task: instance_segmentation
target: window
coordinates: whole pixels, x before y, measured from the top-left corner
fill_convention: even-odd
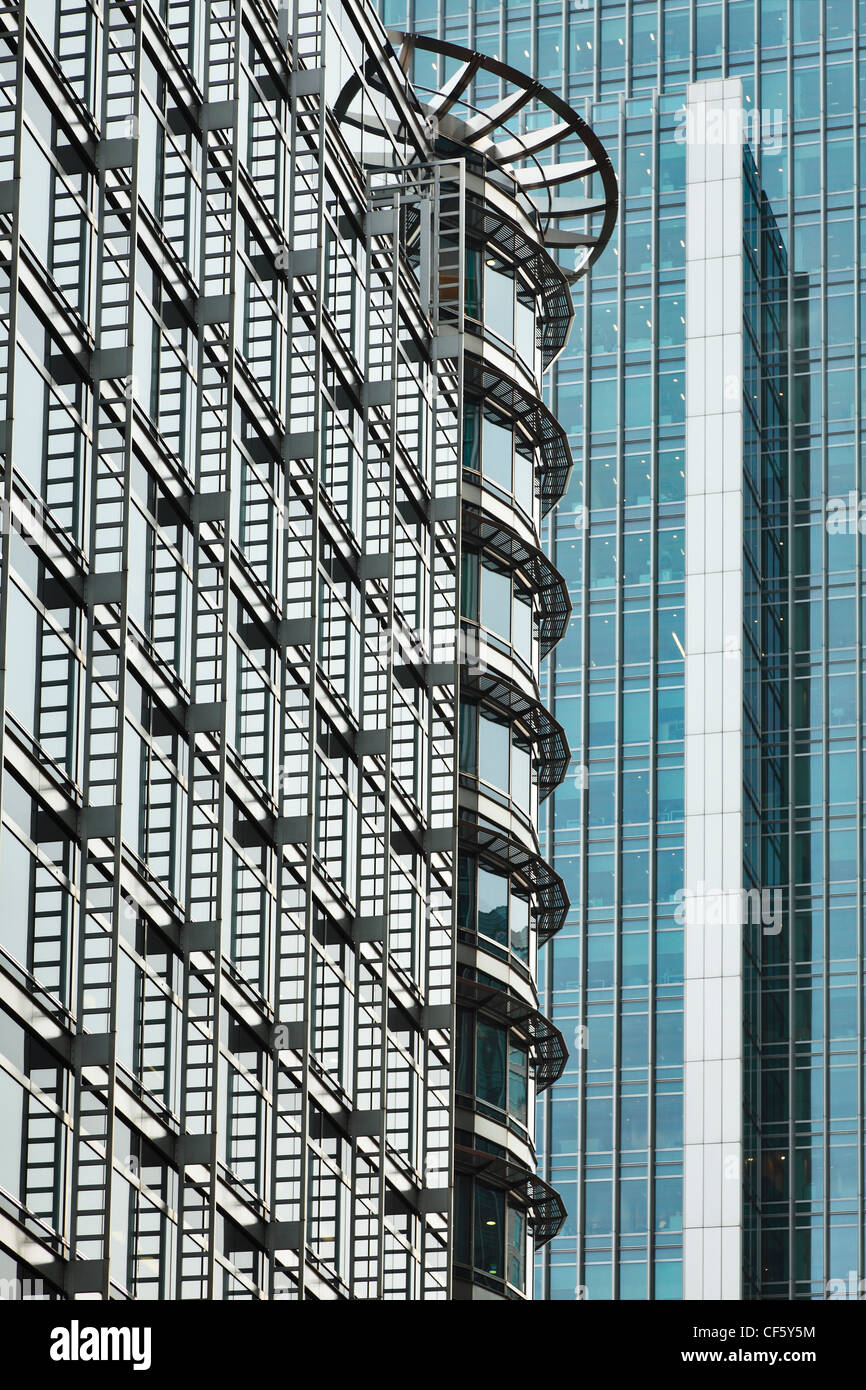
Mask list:
[[[489,261],[485,266],[484,275],[484,295],[483,322],[486,329],[508,343],[514,343],[514,283],[511,277],[494,268]]]
[[[515,727],[469,702],[462,702],[460,723],[460,771],[477,777],[495,793],[502,793],[500,800],[510,797],[514,805],[528,816],[532,813],[534,794],[532,771],[532,751],[530,741]]]
[[[478,775],[484,781],[507,792],[509,780],[509,729],[507,724],[482,712],[479,719],[478,756]]]
[[[458,1175],[456,1183],[456,1253],[458,1262],[489,1278],[506,1281],[521,1292],[525,1287],[526,1213],[509,1200],[505,1192],[465,1175]]]
[[[501,1111],[506,1111],[506,1062],[507,1032],[478,1017],[476,1025],[476,1093],[479,1100]]]
[[[510,642],[512,635],[511,610],[512,604],[512,583],[510,574],[493,566],[488,562],[484,562],[481,567],[481,604],[480,609],[482,625]]]
[[[466,295],[466,311],[468,316],[482,323],[484,332],[513,347],[524,362],[534,371],[536,344],[536,316],[534,295],[509,266],[493,257],[486,257],[481,278],[481,257],[477,248],[470,248],[467,254]],[[484,288],[479,304],[479,278]]]
[[[528,1104],[528,1053],[524,1048],[512,1045],[508,1050],[508,1112],[525,1124]]]
[[[531,750],[529,742],[519,738],[515,738],[512,749],[511,795],[513,799],[524,812],[530,813],[531,787]]]
[[[508,892],[509,882],[506,876],[479,866],[477,884],[477,922],[479,932],[504,945],[508,944]]]
[[[461,594],[461,614],[464,619],[480,623],[493,640],[493,645],[500,649],[511,647],[511,655],[516,655],[529,665],[533,661],[534,618],[531,594],[512,575],[490,560],[479,561],[479,555],[464,551],[462,559]]]
[[[510,493],[512,489],[512,468],[513,436],[511,431],[488,416],[483,421],[481,463],[483,476]]]
[[[536,513],[534,479],[534,455],[532,445],[506,417],[487,411],[483,413],[478,405],[469,405],[464,414],[463,466],[468,471],[481,474],[485,484],[504,494],[529,516],[538,520]]]
[[[457,1063],[457,1089],[462,1095],[474,1097],[480,1105],[509,1116],[523,1126],[527,1124],[528,1102],[529,1055],[526,1045],[503,1024],[476,1014],[470,1009],[458,1008],[459,1049]]]
[[[475,1187],[474,1252],[474,1266],[482,1272],[502,1278],[504,1274],[505,1200],[504,1193],[479,1182]]]
[[[515,304],[515,345],[519,355],[528,364],[533,365],[535,349],[535,316],[532,301],[528,294],[518,287],[517,296]]]
[[[532,644],[532,608],[530,595],[515,588],[514,601],[512,612],[512,642],[515,649],[528,660],[531,660]]]
[[[524,963],[528,958],[530,911],[529,891],[517,883],[506,873],[471,856],[461,855],[458,872],[458,924],[471,932],[475,932],[502,947],[509,948]]]
[[[511,903],[509,919],[511,946],[512,951],[525,962],[528,956],[529,922],[530,913],[529,894],[519,889],[513,888],[511,896]]]

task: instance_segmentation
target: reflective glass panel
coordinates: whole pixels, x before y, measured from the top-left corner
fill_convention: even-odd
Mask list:
[[[511,608],[512,588],[510,575],[485,564],[482,566],[481,583],[481,622],[484,627],[510,641],[511,637]]]
[[[508,492],[512,489],[512,465],[513,437],[511,431],[489,419],[484,419],[482,440],[482,471],[484,476]]]
[[[511,792],[513,800],[524,810],[528,813],[530,809],[530,754],[528,748],[515,743],[512,752],[512,783]]]
[[[483,780],[504,791],[508,790],[509,754],[509,729],[507,725],[482,714],[479,721],[479,775]]]
[[[505,1030],[488,1023],[480,1016],[477,1021],[476,1044],[476,1064],[477,1094],[479,1099],[501,1110],[506,1110],[506,1049],[507,1039]]]
[[[508,935],[508,878],[479,866],[478,877],[478,931],[503,945],[507,945]]]
[[[532,460],[524,456],[519,450],[515,450],[514,457],[514,473],[513,490],[515,501],[525,512],[531,515],[533,510],[533,467]]]
[[[512,278],[486,264],[484,279],[484,324],[486,329],[508,343],[514,343],[514,283]]]
[[[502,1277],[504,1261],[504,1221],[505,1213],[503,1193],[479,1183],[475,1186],[474,1261],[476,1268],[488,1274]]]
[[[513,628],[512,643],[516,651],[528,661],[531,660],[532,630],[532,616],[531,599],[515,592],[513,608]]]

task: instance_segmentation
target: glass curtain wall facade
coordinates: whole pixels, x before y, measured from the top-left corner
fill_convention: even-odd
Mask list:
[[[665,1299],[700,1296],[682,1272],[684,1122],[683,927],[677,916],[677,890],[695,890],[684,878],[686,295],[686,87],[736,77],[742,84],[741,128],[755,168],[744,175],[743,358],[729,389],[759,399],[759,418],[744,412],[743,493],[749,503],[743,552],[744,631],[731,634],[743,664],[739,700],[752,722],[742,775],[746,824],[741,887],[782,888],[782,931],[743,939],[742,1152],[737,1158],[742,1266],[736,1296],[765,1299],[851,1297],[864,1273],[863,879],[861,458],[861,134],[866,6],[859,0],[425,0],[383,0],[386,23],[442,37],[525,66],[586,116],[610,153],[624,195],[613,247],[590,281],[575,286],[576,329],[550,377],[550,404],[568,432],[578,465],[544,540],[569,585],[573,615],[549,676],[553,708],[573,749],[569,774],[550,802],[547,845],[573,905],[540,967],[545,1007],[572,1047],[564,1078],[540,1106],[542,1172],[562,1195],[569,1217],[537,1262],[537,1292],[553,1299]],[[751,652],[745,629],[759,630],[762,643]]]
[[[535,1099],[564,1069],[567,1044],[537,1006],[536,948],[563,924],[568,899],[538,845],[539,806],[567,770],[565,733],[540,700],[540,663],[569,621],[566,587],[541,545],[542,518],[565,489],[572,461],[566,436],[542,401],[541,374],[563,347],[573,318],[568,279],[545,245],[546,228],[508,153],[413,90],[373,11],[360,4],[241,0],[89,5],[45,0],[0,14],[3,520],[0,574],[0,1111],[0,1275],[45,1298],[289,1299],[530,1297],[534,1252],[560,1229],[564,1206],[535,1168]],[[583,271],[600,252],[615,219],[615,183],[598,141],[563,107],[607,183],[595,232],[580,245]],[[528,81],[509,73],[521,108]]]

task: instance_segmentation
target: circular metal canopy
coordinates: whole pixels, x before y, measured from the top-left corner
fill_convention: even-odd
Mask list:
[[[437,136],[472,150],[506,175],[533,201],[541,220],[547,246],[584,248],[574,276],[585,273],[602,252],[615,226],[618,208],[618,184],[609,158],[593,130],[560,96],[516,68],[484,54],[424,35],[388,30],[388,37],[397,50],[400,67],[407,77],[416,59],[410,85],[422,103],[422,112]],[[474,107],[465,96],[475,78],[483,72],[502,80],[510,90],[500,101],[483,108]],[[439,87],[426,85],[420,75],[417,54],[424,51],[454,61],[459,65]],[[508,127],[530,105],[535,115],[546,108],[551,117],[520,136]],[[583,233],[562,230],[556,224],[560,218],[603,217],[600,228]],[[574,196],[575,187],[598,174],[602,187],[601,196]],[[567,143],[567,157],[558,162],[556,151]],[[574,142],[580,142],[583,157],[575,159]]]
[[[572,282],[584,275],[605,248],[615,225],[618,209],[618,184],[608,155],[592,128],[556,93],[514,67],[479,52],[425,35],[388,30],[389,51],[368,60],[364,75],[373,88],[388,92],[382,76],[383,65],[397,64],[408,87],[407,95],[424,119],[431,146],[438,141],[472,151],[485,166],[499,172],[528,201],[548,250],[572,248],[577,252],[574,271],[559,270]],[[373,110],[358,110],[354,104],[365,80],[357,71],[348,78],[332,109],[337,120],[378,133],[383,121]],[[478,73],[487,73],[504,83],[508,92],[501,100],[480,109],[466,95]],[[450,77],[438,86],[425,84],[418,72],[417,55],[424,51],[458,64]],[[601,219],[600,227],[592,221],[589,231],[578,232],[558,226],[559,220],[584,218]],[[511,128],[525,108],[539,124],[520,135]],[[598,174],[602,194],[586,197],[574,192]],[[562,147],[563,160],[556,160],[558,147]],[[579,142],[579,158],[575,159],[575,142]]]

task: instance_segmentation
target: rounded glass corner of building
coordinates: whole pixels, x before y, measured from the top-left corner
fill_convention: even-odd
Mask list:
[[[531,1297],[529,1239],[538,1247],[554,1237],[567,1213],[557,1193],[535,1173],[534,1097],[560,1077],[569,1055],[560,1031],[538,1010],[536,948],[560,928],[568,908],[564,885],[539,852],[538,805],[564,778],[570,754],[566,734],[540,699],[540,662],[563,634],[571,609],[566,585],[542,548],[542,519],[565,491],[572,466],[568,436],[542,400],[542,375],[566,344],[573,315],[571,285],[591,267],[609,239],[617,214],[617,184],[608,158],[592,131],[562,100],[519,71],[488,57],[425,36],[391,33],[400,72],[411,76],[429,152],[420,167],[370,171],[372,186],[400,188],[402,251],[416,275],[440,361],[452,360],[462,442],[457,480],[460,567],[458,652],[453,678],[459,706],[455,1013],[453,1297]],[[337,103],[341,117],[373,134],[379,124],[361,111],[359,75],[351,77]],[[505,94],[496,105],[480,109],[470,99],[474,79],[482,71],[499,79]],[[516,137],[510,127],[525,106],[533,110],[532,134]],[[430,56],[441,85],[421,84],[418,69]],[[574,251],[574,270],[565,270],[556,256]],[[596,230],[577,232],[561,224],[579,219]],[[588,197],[565,197],[577,182]],[[567,141],[569,162],[557,157]]]
[[[542,86],[499,64],[510,97],[480,113],[464,97],[483,56],[407,37],[395,48],[366,4],[303,0],[279,11],[264,0],[138,3],[71,21],[61,4],[5,17],[5,76],[24,93],[1,129],[3,246],[6,424],[0,435],[4,515],[0,561],[0,633],[17,658],[0,663],[0,1021],[2,1271],[54,1298],[267,1299],[530,1297],[532,1253],[563,1221],[561,1199],[535,1172],[534,1099],[565,1067],[564,1039],[538,1009],[535,951],[565,921],[566,889],[539,849],[538,806],[566,773],[568,740],[540,697],[539,664],[568,624],[569,591],[542,546],[542,519],[565,490],[572,462],[566,433],[542,399],[542,373],[564,345],[572,315],[569,281],[593,264],[617,216],[614,174],[591,130]],[[407,81],[412,50],[423,46],[455,71],[431,94]],[[551,109],[553,124],[513,138],[506,123],[529,101]],[[582,142],[581,165],[548,162],[561,139]],[[598,179],[598,196],[564,200],[564,184]],[[562,219],[602,223],[597,233],[565,230]]]

